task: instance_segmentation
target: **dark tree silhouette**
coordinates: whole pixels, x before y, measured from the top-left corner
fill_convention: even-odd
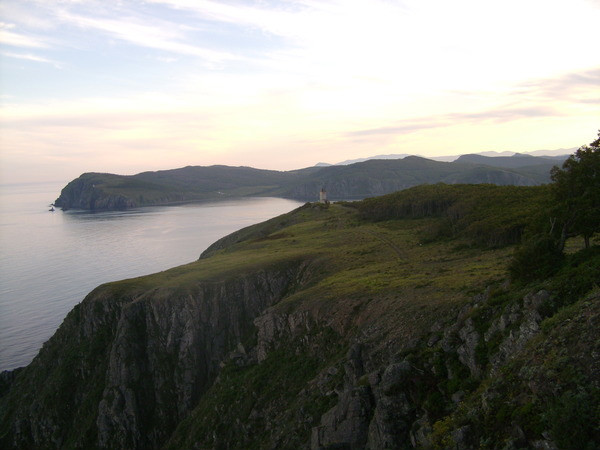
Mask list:
[[[600,129],[597,139],[589,145],[580,148],[563,163],[562,168],[555,166],[551,172],[551,177],[554,182],[552,186],[555,203],[554,214],[559,224],[561,224],[559,241],[558,246],[561,252],[564,248],[566,239],[573,236],[582,235],[587,249],[590,244],[590,239],[593,234],[600,231]]]

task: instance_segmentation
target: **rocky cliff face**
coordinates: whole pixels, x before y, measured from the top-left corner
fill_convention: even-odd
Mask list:
[[[124,294],[101,286],[74,310],[32,364],[18,375],[2,402],[2,444],[4,448],[93,448],[118,449],[185,448],[248,448],[260,442],[259,447],[321,450],[344,449],[480,448],[481,424],[477,421],[439,422],[448,411],[479,411],[480,417],[496,413],[500,392],[494,375],[516,363],[518,372],[538,370],[518,360],[530,342],[540,335],[542,318],[552,295],[543,290],[504,305],[495,305],[489,290],[475,297],[452,318],[434,324],[416,345],[398,353],[374,347],[371,339],[354,339],[342,356],[334,356],[344,345],[344,336],[317,317],[306,311],[283,313],[270,309],[291,290],[306,281],[306,266],[298,265],[279,271],[261,272],[233,280],[198,285],[193,291],[180,292],[160,289]],[[504,440],[515,448],[559,448],[546,428],[537,438],[529,438],[527,427],[518,421]],[[234,375],[262,367],[262,379],[293,399],[286,402],[277,397],[265,400],[261,391]],[[574,321],[579,336],[592,336],[599,317],[599,296],[587,298],[581,318]],[[298,366],[285,366],[286,354],[296,355],[302,363]],[[297,371],[305,371],[305,363],[312,367],[299,377],[301,390],[285,391],[297,382]],[[600,363],[595,356],[587,375],[593,380]],[[538,395],[546,388],[539,380],[528,382]],[[230,392],[232,404],[222,404],[222,390]],[[278,373],[283,372],[284,382],[278,385]],[[221,399],[209,410],[213,397]],[[586,358],[581,352],[574,358]],[[253,402],[243,407],[249,397]]]
[[[486,339],[499,333],[500,344],[493,353],[493,364],[487,368],[492,372],[504,365],[520,351],[540,330],[539,325],[542,319],[538,311],[549,298],[549,292],[543,291],[529,295],[505,308],[497,308],[494,314],[499,316],[478,331],[473,318],[489,301],[489,291],[474,297],[473,302],[463,307],[456,317],[445,326],[435,323],[430,334],[423,339],[424,346],[409,352],[405,358],[394,357],[382,364],[375,362],[367,347],[356,344],[348,352],[345,365],[345,385],[338,395],[338,403],[322,416],[320,424],[312,429],[311,450],[321,450],[337,448],[360,449],[397,449],[432,448],[433,415],[440,412],[431,404],[435,400],[442,403],[441,397],[446,390],[433,386],[449,382],[457,384],[449,399],[459,405],[467,393],[457,387],[469,377],[473,384],[485,379],[487,362],[480,360],[480,344]],[[478,448],[474,442],[468,442],[474,433],[468,428],[454,430],[452,436],[459,448]],[[445,367],[436,366],[443,360]],[[423,394],[432,398],[423,399]],[[510,324],[511,330],[506,332]]]
[[[60,195],[54,203],[55,205],[65,210],[70,209],[99,210],[121,210],[138,206],[138,203],[133,199],[121,194],[111,194],[104,191],[99,180],[91,174],[85,174],[80,177],[72,181],[62,190]]]
[[[2,441],[5,448],[123,448],[136,449],[159,448],[182,419],[186,417],[218,373],[219,365],[226,355],[253,332],[253,319],[302,281],[302,265],[298,264],[233,279],[199,284],[190,291],[181,291],[157,288],[144,292],[119,293],[109,287],[101,287],[92,293],[70,313],[54,337],[47,343],[34,361],[12,385],[2,404],[3,416]]]
[[[510,368],[520,374],[538,370],[532,362],[519,359],[533,340],[551,345],[539,326],[553,296],[544,289],[503,305],[495,305],[489,289],[484,293],[478,294],[454,316],[435,323],[416,345],[399,352],[383,350],[368,339],[355,339],[341,357],[330,359],[306,378],[304,390],[295,391],[287,406],[261,398],[262,393],[237,384],[238,378],[224,378],[216,389],[230,389],[236,398],[253,397],[253,406],[245,411],[220,410],[220,414],[211,421],[204,405],[194,411],[188,422],[176,430],[167,448],[248,448],[258,444],[259,448],[279,448],[321,450],[346,449],[422,449],[445,448],[476,449],[487,439],[490,448],[571,448],[557,446],[548,428],[533,437],[526,421],[509,421],[502,437],[492,441],[485,433],[482,421],[495,419],[501,399],[499,384]],[[235,352],[228,357],[241,373],[263,364],[269,367],[269,356],[282,347],[299,355],[311,350],[326,356],[330,350],[318,337],[317,330],[327,328],[326,324],[307,313],[279,314],[268,312],[255,319],[258,330],[258,342],[248,353]],[[579,334],[589,337],[598,318],[588,308],[600,299],[594,295],[588,299],[584,320],[579,320]],[[311,394],[328,400],[318,409],[308,413],[315,399]],[[542,390],[538,382],[520,390],[521,397],[533,395],[528,389]],[[443,417],[451,411],[468,416],[454,422]],[[600,361],[596,358],[587,372],[590,380]],[[277,383],[276,369],[262,373]],[[209,436],[209,430],[219,429],[224,423],[226,431]],[[294,422],[294,432],[289,434],[289,422]],[[580,350],[575,358],[586,359]],[[269,437],[257,442],[256,435]],[[520,412],[521,399],[514,408]],[[299,410],[300,414],[291,412],[290,408]],[[499,430],[506,424],[496,423]],[[494,374],[503,371],[501,378]],[[290,381],[296,377],[288,373]],[[337,339],[345,339],[336,333]]]
[[[510,254],[506,249],[480,250],[459,248],[454,241],[423,245],[417,241],[422,226],[432,226],[428,220],[361,222],[356,211],[343,205],[306,205],[292,213],[239,232],[215,244],[199,261],[154,275],[100,286],[75,308],[27,368],[0,376],[0,447],[10,449],[348,449],[545,449],[596,448],[600,438],[600,343],[596,337],[600,319],[600,292],[597,287],[600,255],[597,248],[576,255],[553,278],[523,286],[507,283],[498,267]]]

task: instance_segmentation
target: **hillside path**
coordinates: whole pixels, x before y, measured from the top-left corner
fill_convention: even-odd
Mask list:
[[[404,258],[404,253],[402,249],[398,246],[390,239],[372,230],[361,230],[361,232],[369,235],[374,237],[390,247],[396,254],[400,258]]]

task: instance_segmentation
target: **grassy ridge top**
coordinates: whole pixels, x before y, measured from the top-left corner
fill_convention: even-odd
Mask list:
[[[311,272],[310,283],[287,297],[277,307],[288,311],[299,307],[316,311],[320,315],[334,314],[340,320],[353,314],[353,308],[369,299],[370,307],[365,309],[363,319],[382,322],[382,310],[391,308],[388,318],[390,327],[407,314],[417,318],[403,330],[396,327],[396,331],[408,335],[416,333],[420,323],[430,323],[433,317],[466,301],[473,292],[490,282],[504,277],[512,252],[508,244],[514,244],[530,223],[526,211],[545,201],[546,190],[541,188],[488,186],[484,185],[462,186],[437,185],[413,188],[394,195],[352,203],[326,205],[309,203],[287,214],[241,230],[213,244],[198,261],[150,276],[119,282],[112,285],[119,290],[146,290],[155,288],[191,291],[199,283],[221,281],[289,264],[308,264]],[[453,234],[446,233],[449,212],[453,208],[461,213]],[[498,208],[502,208],[502,217],[498,217]],[[511,236],[499,240],[497,236]],[[376,214],[384,210],[389,214]]]

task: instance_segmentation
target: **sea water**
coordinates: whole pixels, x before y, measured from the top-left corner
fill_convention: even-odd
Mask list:
[[[50,211],[50,203],[57,198],[65,182],[28,184],[0,185],[0,371],[27,365],[56,330],[68,312],[95,287],[103,283],[153,273],[196,260],[202,251],[219,238],[246,226],[260,222],[289,211],[301,205],[298,201],[275,198],[242,198],[175,206],[149,207],[117,212]]]

